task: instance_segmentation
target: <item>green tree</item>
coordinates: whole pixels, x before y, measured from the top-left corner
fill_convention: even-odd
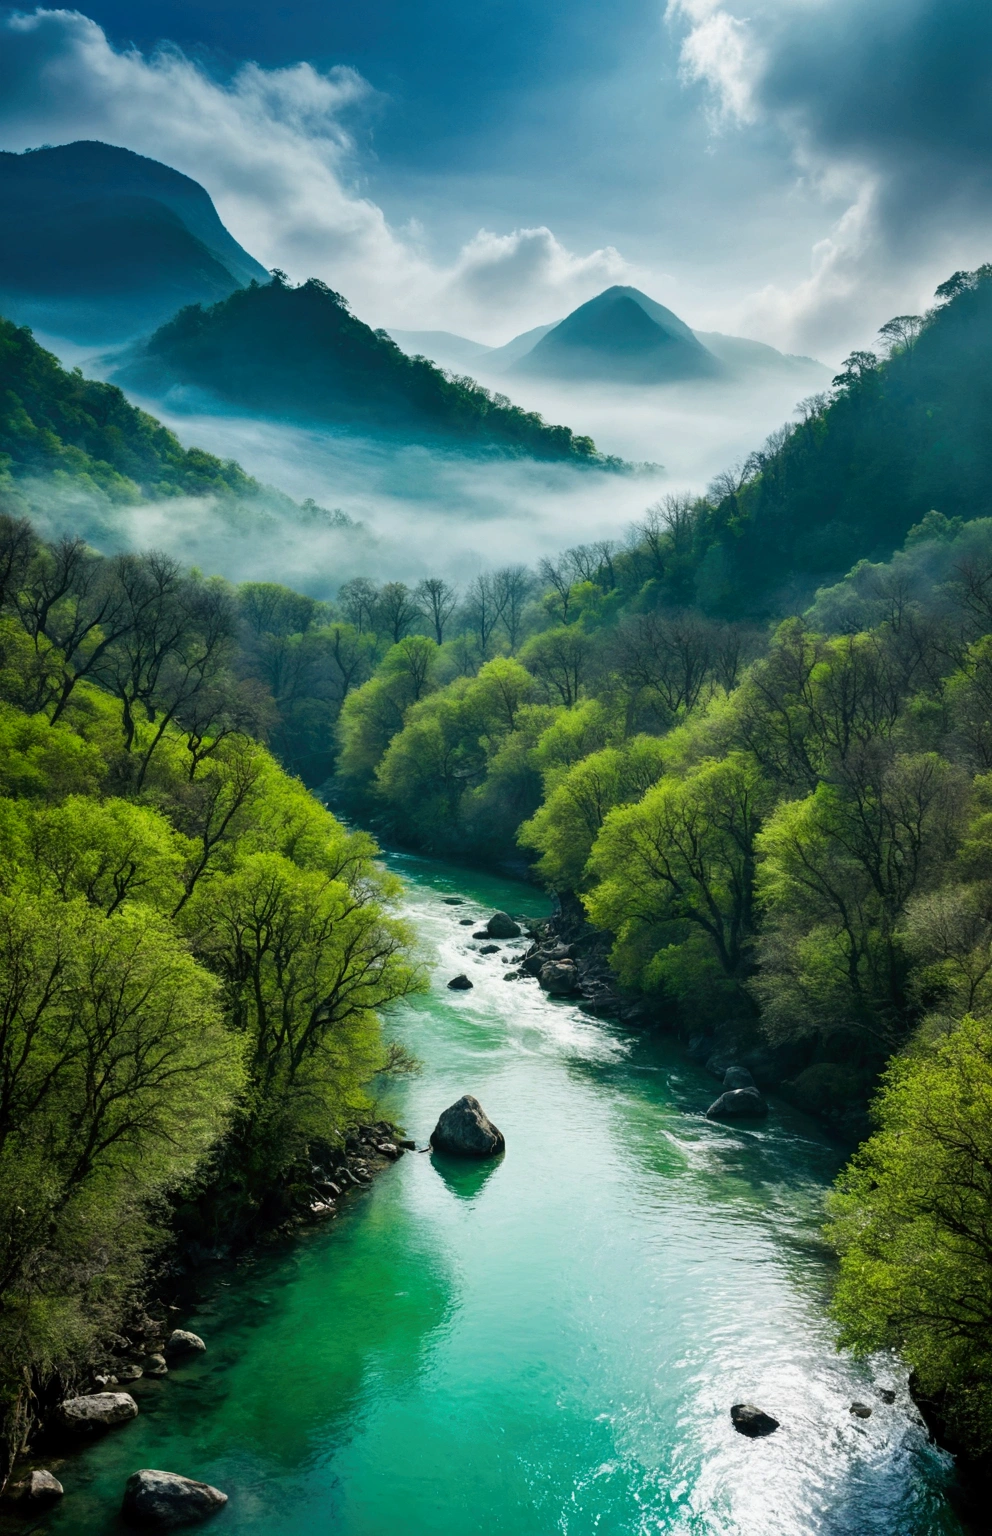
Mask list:
[[[900,926],[909,900],[938,882],[963,830],[964,784],[961,775],[936,754],[897,756],[891,760],[868,753],[839,785],[820,784],[812,796],[780,805],[757,841],[762,860],[758,888],[767,919],[761,945],[762,966],[753,986],[762,1003],[765,1028],[775,1039],[843,1030],[883,1052],[894,1047],[906,1033],[914,1014],[907,988],[909,967]]]
[[[829,1235],[840,1255],[840,1277],[834,1302],[843,1344],[865,1354],[884,1348],[896,1348],[913,1368],[920,1393],[941,1403],[942,1416],[958,1440],[975,1456],[992,1451],[992,1034],[987,1019],[966,1018],[934,1049],[895,1059],[874,1109],[878,1127],[841,1176],[831,1200]]]
[[[706,975],[715,977],[722,993],[727,982],[733,994],[752,973],[755,924],[754,895],[757,835],[773,801],[770,787],[751,757],[736,751],[721,761],[706,761],[682,777],[666,775],[635,804],[610,811],[594,846],[589,867],[594,883],[583,900],[593,922],[617,936],[615,954],[627,977],[639,985],[656,985],[683,962],[694,975],[701,954]]]
[[[518,840],[522,846],[538,851],[537,872],[552,889],[562,892],[582,890],[590,854],[608,813],[616,806],[639,800],[666,770],[666,747],[658,738],[638,736],[620,745],[589,754],[556,778],[553,785],[536,814],[519,828]]]

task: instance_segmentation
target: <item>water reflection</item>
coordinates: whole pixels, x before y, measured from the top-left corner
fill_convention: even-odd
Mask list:
[[[431,1151],[430,1162],[441,1177],[447,1188],[459,1199],[470,1201],[478,1196],[503,1162],[503,1155],[487,1159],[460,1159]]]

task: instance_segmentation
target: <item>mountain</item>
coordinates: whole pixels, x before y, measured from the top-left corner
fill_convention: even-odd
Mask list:
[[[508,371],[517,375],[552,377],[572,382],[595,381],[647,384],[699,378],[720,377],[724,367],[675,314],[632,287],[614,286],[579,307],[537,341]]]
[[[471,449],[614,466],[598,454],[591,439],[574,435],[568,427],[547,425],[539,415],[509,404],[473,382],[451,379],[425,358],[409,357],[384,330],[375,331],[351,314],[345,300],[316,278],[292,288],[278,275],[263,287],[253,283],[209,308],[190,305],[143,343],[136,344],[114,374],[117,381],[158,397],[175,388],[203,390],[237,408],[268,417],[423,438],[432,435]]]
[[[108,344],[146,333],[188,303],[218,301],[252,280],[268,280],[268,273],[234,239],[222,223],[207,192],[197,182],[156,161],[96,140],[0,155],[0,197],[5,214],[0,230],[0,309],[14,319],[83,344]]]
[[[782,353],[764,343],[720,333],[690,331],[669,311],[633,289],[609,290],[633,298],[650,318],[676,328],[681,339],[691,336],[715,358],[726,378],[736,380],[760,375],[789,377],[806,386],[825,385],[830,379],[830,369],[813,358]],[[491,347],[445,331],[390,331],[391,336],[408,353],[426,355],[442,367],[458,369],[467,367],[486,377],[507,372],[530,355],[541,341],[564,322],[554,322],[531,329],[499,347]]]

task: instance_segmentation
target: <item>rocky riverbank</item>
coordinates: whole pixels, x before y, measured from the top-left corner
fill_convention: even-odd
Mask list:
[[[209,1262],[233,1258],[258,1244],[285,1239],[308,1225],[334,1219],[343,1203],[414,1146],[388,1121],[357,1126],[340,1147],[323,1146],[307,1168],[295,1168],[272,1193],[269,1220],[248,1224],[232,1209],[229,1231],[216,1230],[217,1241],[207,1246],[186,1219],[178,1221],[173,1241],[148,1277],[142,1296],[103,1338],[86,1365],[71,1373],[26,1371],[6,1418],[5,1470],[0,1499],[3,1513],[28,1516],[61,1498],[61,1486],[53,1472],[85,1436],[127,1421],[139,1410],[122,1410],[119,1419],[101,1419],[99,1407],[86,1409],[97,1398],[129,1399],[128,1386],[144,1377],[165,1377],[181,1355],[203,1349],[203,1342],[177,1325],[202,1290],[205,1270]],[[208,1188],[201,1195],[200,1206],[219,1193]],[[75,1414],[65,1412],[66,1403],[84,1404]]]
[[[755,1020],[732,1019],[710,1028],[687,1028],[655,1001],[626,992],[609,963],[610,936],[589,924],[578,898],[566,896],[558,900],[555,912],[544,923],[530,927],[534,942],[520,963],[522,970],[538,978],[550,994],[571,997],[583,1012],[637,1029],[655,1028],[679,1036],[689,1057],[722,1084],[730,1068],[746,1069],[758,1090],[778,1094],[825,1125],[843,1141],[854,1143],[866,1138],[871,1129],[867,1106],[876,1083],[872,1073],[859,1074],[844,1063],[816,1058],[813,1045],[800,1041],[772,1044],[760,1033]]]

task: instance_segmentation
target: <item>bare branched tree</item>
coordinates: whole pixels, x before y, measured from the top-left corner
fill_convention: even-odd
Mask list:
[[[377,628],[391,639],[393,644],[397,644],[407,635],[420,614],[418,604],[405,584],[401,582],[388,582],[379,590],[375,613]]]
[[[434,577],[422,580],[414,591],[414,598],[424,619],[428,624],[435,640],[439,646],[443,644],[446,629],[457,607],[458,597],[456,589],[440,578]]]
[[[505,593],[499,590],[493,576],[489,573],[481,573],[468,585],[465,616],[476,639],[483,659],[488,659],[493,634],[502,617],[506,598]]]
[[[493,573],[493,582],[497,605],[500,609],[500,620],[507,636],[511,654],[516,653],[521,637],[523,614],[524,608],[533,586],[533,578],[526,566],[519,564],[502,568]]]

